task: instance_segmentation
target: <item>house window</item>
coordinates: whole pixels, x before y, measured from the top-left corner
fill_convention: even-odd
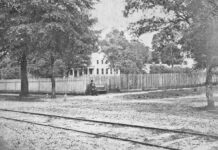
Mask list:
[[[96,73],[99,74],[99,69],[98,70],[97,68]]]
[[[114,74],[118,73],[117,72],[115,68],[114,70]]]
[[[110,72],[112,75],[112,68],[110,68]]]
[[[106,74],[108,74],[108,69],[109,71],[108,67],[106,70]]]
[[[99,64],[99,60],[97,60],[97,64]]]
[[[115,74],[118,74],[118,69],[113,70],[115,71]]]
[[[77,70],[74,71],[74,76],[77,77]]]
[[[104,69],[102,67],[102,74],[104,74]]]
[[[89,74],[92,75],[93,73],[93,69],[89,69]]]
[[[79,70],[79,76],[82,76],[82,70]]]
[[[106,59],[105,64],[108,64],[108,61]]]
[[[87,75],[88,72],[86,68],[84,71],[85,76],[86,75]]]
[[[102,63],[103,65],[103,60],[101,61]]]
[[[71,75],[73,75],[73,70],[70,70],[69,73]]]

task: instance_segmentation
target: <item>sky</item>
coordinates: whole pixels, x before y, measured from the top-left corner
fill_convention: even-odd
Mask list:
[[[127,18],[123,17],[123,12],[125,5],[125,4],[124,0],[101,0],[97,5],[96,3],[95,9],[92,13],[92,16],[97,18],[98,20],[97,24],[93,27],[98,30],[102,30],[102,37],[103,37],[113,29],[118,29],[124,31],[128,39],[131,39],[130,33],[131,32],[127,31],[127,28],[131,22],[133,22],[140,18],[140,16],[139,15],[135,15],[131,17]],[[141,36],[139,40],[141,41],[147,46],[151,47],[151,43],[153,35],[153,33],[149,33],[142,36]]]

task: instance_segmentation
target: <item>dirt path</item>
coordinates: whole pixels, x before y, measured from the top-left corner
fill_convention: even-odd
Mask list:
[[[40,100],[30,101],[22,101],[10,100],[10,98],[1,95],[0,101],[1,103],[0,108],[21,110],[35,112],[45,113],[91,119],[124,123],[150,126],[174,129],[183,129],[218,135],[218,114],[205,111],[200,108],[206,105],[206,100],[204,94],[200,95],[180,97],[159,99],[127,99],[123,96],[138,94],[146,94],[150,92],[134,92],[130,93],[122,93],[110,94],[95,96],[68,96],[65,101],[63,96],[59,96],[55,101],[42,96]],[[116,142],[116,141],[99,138],[86,136],[73,133],[68,133],[61,131],[56,131],[48,128],[44,128],[23,124],[14,123],[16,122],[0,120],[0,132],[2,137],[9,143],[9,147],[20,150],[34,150],[61,149],[65,150],[74,148],[82,150],[89,149],[119,149],[127,150],[144,149],[144,147],[123,142]],[[218,143],[213,141],[210,145],[206,144],[208,150],[218,149]],[[188,145],[188,141],[183,143],[184,145]],[[154,149],[152,148],[146,147],[146,150],[149,149]],[[218,106],[218,101],[215,102]],[[196,147],[200,148],[197,144]]]

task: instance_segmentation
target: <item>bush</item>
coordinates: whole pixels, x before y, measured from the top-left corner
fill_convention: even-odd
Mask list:
[[[151,65],[150,68],[150,72],[151,74],[164,73],[187,73],[192,71],[192,69],[190,68],[185,68],[179,67],[177,66],[172,68],[162,65],[157,65],[159,66],[155,65]]]

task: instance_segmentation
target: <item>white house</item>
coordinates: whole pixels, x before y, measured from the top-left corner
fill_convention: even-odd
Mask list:
[[[107,75],[105,76],[114,75],[120,75],[120,70],[115,68],[111,68],[110,64],[105,53],[101,52],[95,52],[97,53],[92,53],[90,57],[91,61],[91,63],[87,68],[83,69],[79,68],[73,69],[72,70],[70,77],[79,77],[85,75]]]

